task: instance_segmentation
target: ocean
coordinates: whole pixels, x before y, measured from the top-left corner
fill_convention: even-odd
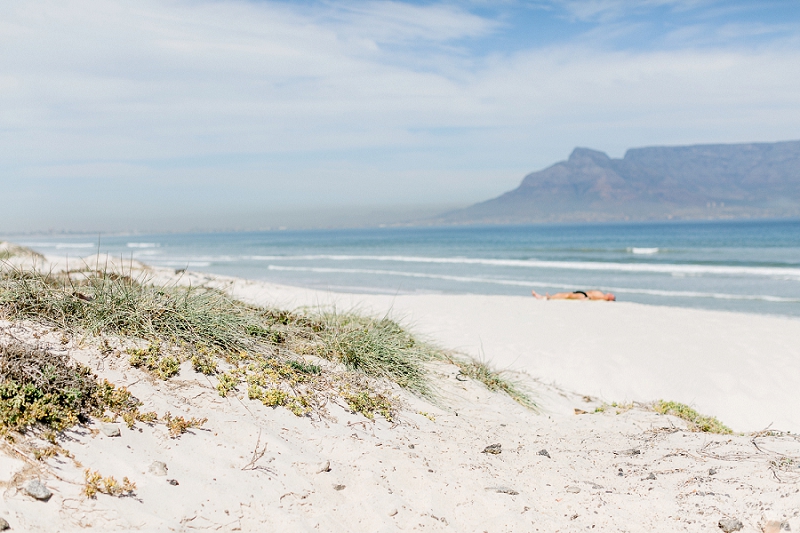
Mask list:
[[[529,296],[532,289],[540,293],[592,289],[615,292],[619,301],[800,317],[800,220],[753,220],[741,221],[668,222],[461,227],[402,227],[363,229],[180,234],[3,236],[42,253],[80,258],[100,251],[158,266],[223,274],[284,284],[344,292],[404,294],[423,293],[473,293]]]

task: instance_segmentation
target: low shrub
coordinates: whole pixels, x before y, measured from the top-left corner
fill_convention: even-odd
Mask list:
[[[166,425],[169,431],[171,438],[176,438],[185,433],[190,429],[202,427],[207,422],[206,418],[199,419],[194,417],[187,419],[181,416],[173,417],[169,411],[162,418],[162,420]]]
[[[132,482],[125,476],[120,484],[114,477],[103,477],[99,472],[86,469],[84,473],[85,475],[85,482],[83,492],[86,497],[92,499],[96,499],[98,493],[116,497],[133,496],[136,490],[136,484]]]
[[[18,344],[0,345],[0,431],[7,433],[11,431],[22,432],[35,426],[60,431],[78,423],[86,423],[91,416],[102,417],[106,412],[136,420],[143,415],[139,412],[140,402],[124,388],[117,387],[105,380],[101,382],[84,366],[73,362],[64,354],[59,354]]]

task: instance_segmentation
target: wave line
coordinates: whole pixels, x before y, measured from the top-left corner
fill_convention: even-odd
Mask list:
[[[404,256],[355,255],[321,255],[273,256],[250,256],[252,260],[274,261],[295,260],[371,261],[444,264],[465,264],[553,269],[663,273],[668,274],[695,274],[746,275],[768,277],[785,277],[800,281],[800,268],[784,267],[759,267],[737,266],[637,263],[583,262],[530,260],[460,258]]]
[[[570,290],[579,289],[584,287],[533,281],[482,278],[477,277],[442,275],[390,270],[362,269],[345,269],[321,267],[300,267],[268,265],[268,270],[281,271],[294,271],[324,273],[340,273],[386,275],[417,278],[424,278],[471,283],[482,283],[511,286],[558,288]],[[609,291],[625,294],[642,294],[656,296],[698,298],[706,298],[732,300],[752,300],[789,303],[800,303],[800,298],[790,298],[767,295],[741,295],[721,293],[710,293],[691,291],[672,291],[653,289],[640,289],[621,287],[599,287],[600,290]]]

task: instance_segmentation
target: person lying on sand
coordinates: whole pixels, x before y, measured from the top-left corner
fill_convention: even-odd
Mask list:
[[[538,294],[534,291],[531,292],[533,296],[538,299],[555,300],[596,300],[615,301],[616,299],[615,295],[611,293],[604,293],[598,290],[590,290],[588,291],[580,291],[556,293],[551,296],[549,293],[543,296]]]

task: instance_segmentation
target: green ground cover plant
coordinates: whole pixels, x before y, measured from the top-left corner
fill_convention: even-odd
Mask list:
[[[687,405],[678,402],[659,400],[653,404],[653,409],[659,413],[675,416],[684,420],[688,423],[690,431],[694,431],[722,434],[731,434],[732,430],[714,417],[702,415]]]
[[[84,473],[85,477],[85,482],[83,492],[86,497],[90,499],[96,499],[98,494],[104,494],[116,497],[135,496],[136,484],[132,482],[125,476],[121,483],[111,476],[103,477],[99,472],[86,469]]]
[[[9,436],[11,432],[24,432],[30,429],[41,429],[59,432],[78,423],[85,423],[92,417],[109,417],[120,416],[132,422],[152,419],[152,415],[139,412],[140,402],[124,388],[117,387],[107,381],[98,381],[87,367],[73,362],[65,355],[16,344],[0,346],[0,433]]]

